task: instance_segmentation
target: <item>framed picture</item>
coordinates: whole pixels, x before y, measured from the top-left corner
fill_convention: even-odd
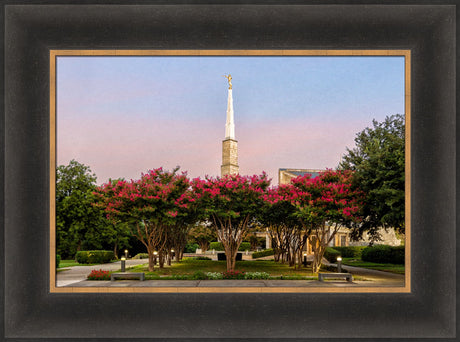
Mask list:
[[[3,301],[5,315],[2,336],[5,340],[22,338],[70,340],[78,338],[87,340],[112,339],[192,340],[205,338],[210,340],[259,338],[278,340],[319,340],[325,338],[371,339],[376,337],[397,339],[429,337],[439,339],[454,337],[456,329],[455,228],[455,125],[455,7],[446,5],[317,5],[313,4],[293,5],[185,5],[132,4],[108,5],[95,3],[74,5],[34,4],[5,6],[5,76],[4,223],[2,260],[4,268]],[[235,287],[196,291],[180,287],[135,290],[131,287],[55,287],[55,251],[53,231],[53,206],[56,159],[52,149],[56,146],[56,101],[56,61],[65,56],[132,56],[141,54],[170,56],[227,55],[336,55],[399,56],[404,59],[405,92],[405,112],[410,114],[409,136],[410,168],[406,169],[406,200],[410,240],[406,240],[406,272],[404,286],[390,287],[385,290],[355,290],[351,287],[329,290],[302,291],[286,288],[281,291],[264,291],[258,288],[235,291]]]
[[[372,125],[373,121],[394,120],[393,114],[401,113],[401,128],[394,122],[399,148],[410,152],[410,50],[148,50],[50,50],[50,85],[51,121],[58,124],[50,130],[50,154],[50,170],[59,166],[56,180],[50,179],[50,202],[50,247],[50,269],[55,269],[56,254],[74,258],[77,240],[71,232],[74,226],[81,226],[79,236],[94,236],[77,243],[84,246],[98,245],[96,241],[121,240],[122,233],[143,241],[159,241],[161,233],[150,227],[154,235],[139,234],[132,228],[122,232],[105,233],[102,238],[90,232],[95,223],[80,215],[74,220],[65,213],[81,209],[91,215],[94,205],[83,206],[84,199],[74,192],[83,178],[74,176],[75,184],[69,184],[69,176],[84,166],[78,160],[89,161],[87,176],[94,170],[100,187],[104,188],[110,179],[121,179],[130,187],[141,174],[142,167],[174,169],[175,165],[182,165],[189,178],[224,175],[235,169],[242,175],[267,174],[273,189],[288,184],[287,178],[304,173],[315,175],[336,167],[348,147],[352,147],[356,132]],[[225,292],[297,293],[308,292],[410,292],[410,182],[401,181],[395,188],[401,188],[401,212],[407,211],[403,234],[397,235],[402,230],[380,230],[378,244],[392,244],[402,254],[398,274],[355,272],[354,282],[342,283],[305,281],[312,276],[306,264],[323,251],[311,241],[326,241],[336,248],[368,245],[371,239],[365,234],[358,240],[351,240],[351,229],[330,224],[324,231],[310,232],[308,227],[270,225],[254,229],[250,234],[265,239],[264,247],[278,245],[281,260],[290,258],[294,270],[269,271],[274,264],[254,262],[248,246],[243,262],[236,267],[270,275],[269,280],[231,282],[203,281],[209,271],[216,269],[219,252],[202,250],[199,254],[187,253],[186,257],[215,259],[191,265],[180,274],[171,273],[177,269],[161,267],[147,274],[148,282],[108,282],[85,281],[81,267],[50,274],[50,292],[76,292]],[[173,229],[174,221],[164,243],[178,251],[185,247],[172,242],[192,240],[187,235],[195,224],[206,224],[213,219],[199,218],[196,195],[189,211],[183,212],[184,229]],[[231,69],[221,93],[221,125],[218,120],[219,104],[216,83],[225,69]],[[401,177],[410,180],[410,153],[401,154]],[[137,264],[136,273],[145,273],[149,259],[134,261],[133,256],[123,263]],[[283,165],[316,165],[326,163],[321,170],[279,168]],[[87,267],[87,273],[119,268],[118,264]],[[137,255],[150,251],[142,246],[129,253]],[[205,274],[197,280],[187,274],[200,271]],[[370,106],[373,116],[356,112]],[[97,229],[104,232],[111,223],[107,221]],[[296,258],[296,249],[303,255],[305,265],[300,267],[302,256]],[[135,205],[145,208],[148,196]],[[225,119],[228,132],[221,137],[218,133],[223,130]],[[164,190],[159,188],[148,195],[155,197]],[[322,274],[350,279],[346,274]],[[233,143],[235,150],[226,150],[227,143]],[[130,217],[115,218],[124,222],[130,221]],[[56,222],[67,222],[59,230]],[[158,220],[158,209],[151,218]],[[72,203],[74,196],[79,205],[64,204]],[[247,271],[251,278],[260,276]],[[157,199],[150,204],[158,208]],[[248,215],[262,215],[260,211]]]

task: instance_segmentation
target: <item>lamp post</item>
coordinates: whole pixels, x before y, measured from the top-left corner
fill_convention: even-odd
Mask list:
[[[307,267],[307,254],[305,251],[303,254],[303,266],[306,267]]]
[[[157,257],[158,253],[159,252],[155,251],[153,252],[154,258],[154,260],[153,261],[155,266],[157,263]]]
[[[341,273],[341,267],[342,261],[342,257],[338,256],[340,257],[337,257],[337,272],[340,273]]]
[[[126,259],[127,258],[123,257],[121,259],[121,272],[125,272],[126,270]]]
[[[168,265],[171,266],[171,263],[174,256],[174,249],[171,249],[170,252],[170,254],[168,258]]]

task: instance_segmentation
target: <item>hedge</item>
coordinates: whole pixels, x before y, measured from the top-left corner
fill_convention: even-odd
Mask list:
[[[184,249],[184,253],[194,253],[197,251],[195,250],[199,248],[199,245],[195,243],[187,243]]]
[[[360,258],[363,250],[367,247],[365,246],[335,246],[332,248],[340,252],[342,257],[349,258]]]
[[[137,255],[132,258],[134,259],[148,259],[149,257],[148,253],[138,253]]]
[[[224,248],[221,242],[211,242],[209,246],[209,250],[222,251],[224,251]]]
[[[249,242],[242,242],[240,245],[239,249],[237,250],[241,251],[245,251],[248,250],[248,252],[251,248],[251,243]]]
[[[211,242],[209,248],[209,250],[222,251],[224,251],[224,248],[222,243],[220,242]],[[242,242],[238,250],[239,251],[244,251],[249,250],[251,249],[251,245],[250,242]]]
[[[327,247],[325,252],[324,254],[324,258],[325,258],[331,263],[336,263],[336,260],[338,256],[341,256],[341,252],[331,247]]]
[[[254,259],[263,257],[268,256],[274,255],[274,250],[270,248],[259,252],[255,252],[252,254],[252,258]]]
[[[405,247],[403,246],[376,245],[371,247],[366,247],[362,252],[361,259],[364,261],[379,263],[404,264],[405,264]]]
[[[61,256],[58,254],[56,254],[56,268],[59,268],[59,265],[61,260]]]
[[[113,251],[95,250],[91,250],[93,251],[81,251],[77,252],[76,257],[77,262],[83,264],[100,264],[107,263],[114,259],[115,259],[115,257]]]

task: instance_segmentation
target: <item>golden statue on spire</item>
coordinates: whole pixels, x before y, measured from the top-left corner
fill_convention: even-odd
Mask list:
[[[229,86],[229,89],[232,89],[232,78],[231,74],[227,74],[229,75],[223,75],[223,77],[227,78]]]

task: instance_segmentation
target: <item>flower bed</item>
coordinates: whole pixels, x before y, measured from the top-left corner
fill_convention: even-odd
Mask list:
[[[87,277],[88,280],[110,280],[110,273],[109,271],[105,271],[101,269],[99,270],[92,270],[90,274]]]

